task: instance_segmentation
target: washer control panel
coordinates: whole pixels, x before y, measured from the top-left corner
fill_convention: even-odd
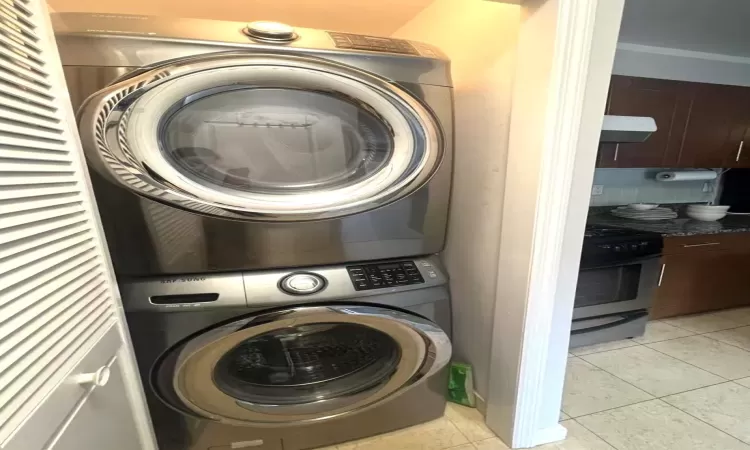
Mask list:
[[[336,32],[328,32],[335,44],[336,48],[365,50],[379,52],[384,52],[406,54],[419,56],[420,55],[416,48],[408,41],[396,39]]]
[[[424,279],[421,274],[414,261],[400,261],[394,262],[351,266],[347,266],[347,270],[354,287],[357,291],[424,283]]]

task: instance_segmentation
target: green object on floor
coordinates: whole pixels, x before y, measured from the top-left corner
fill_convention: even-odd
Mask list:
[[[473,371],[471,365],[463,363],[451,362],[448,390],[448,400],[462,405],[475,407],[476,403],[473,385]]]

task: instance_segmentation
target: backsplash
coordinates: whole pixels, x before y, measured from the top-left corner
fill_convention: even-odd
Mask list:
[[[622,205],[632,203],[694,203],[711,201],[715,198],[719,180],[705,181],[658,182],[654,179],[656,173],[670,169],[645,169],[641,168],[629,169],[603,169],[595,169],[594,184],[603,186],[602,195],[592,195],[590,206],[599,206]],[[710,192],[703,192],[705,183],[709,183]]]

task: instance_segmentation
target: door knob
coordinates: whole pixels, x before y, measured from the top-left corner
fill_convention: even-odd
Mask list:
[[[103,366],[96,371],[96,372],[79,374],[73,377],[74,382],[80,385],[92,385],[96,387],[101,387],[105,386],[108,382],[110,377],[111,372],[109,366]]]

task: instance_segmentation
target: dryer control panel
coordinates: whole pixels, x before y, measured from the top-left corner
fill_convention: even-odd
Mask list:
[[[424,279],[421,274],[414,261],[398,261],[393,262],[351,266],[347,266],[347,270],[354,286],[357,291],[389,287],[425,283]]]
[[[384,52],[406,54],[419,56],[420,54],[414,46],[408,41],[383,37],[360,35],[337,32],[328,32],[335,44],[336,48],[364,50],[379,52]]]

